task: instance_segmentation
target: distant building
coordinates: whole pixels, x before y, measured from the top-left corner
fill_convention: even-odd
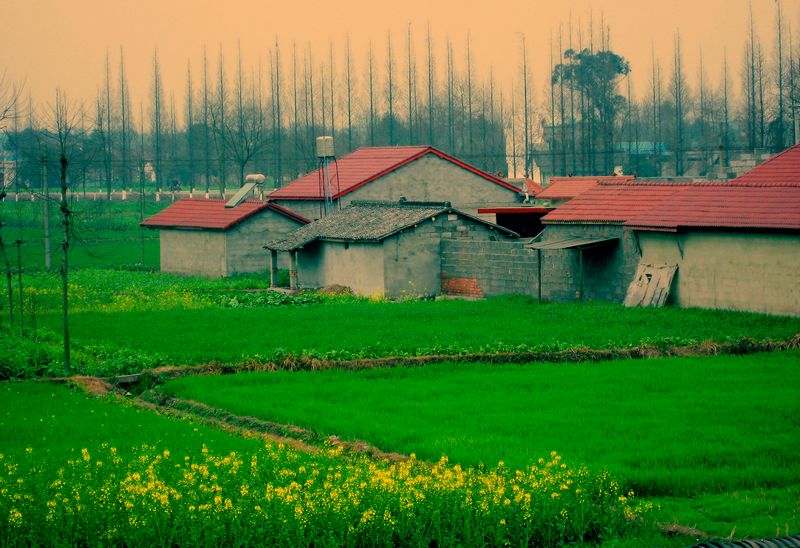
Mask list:
[[[16,161],[12,160],[4,159],[0,161],[0,187],[11,187],[16,181],[16,176],[17,172],[16,167]]]
[[[263,250],[263,242],[284,235],[309,222],[309,220],[278,205],[262,201],[245,201],[235,207],[227,208],[223,199],[182,199],[143,222],[142,226],[160,231],[160,271],[180,274],[222,277],[238,273],[267,272],[267,258]]]

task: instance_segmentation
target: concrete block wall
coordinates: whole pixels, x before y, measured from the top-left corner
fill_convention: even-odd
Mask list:
[[[516,293],[536,296],[538,292],[538,258],[535,250],[525,248],[522,242],[514,241],[479,241],[460,239],[441,239],[441,281],[443,294],[480,297],[512,293]]]
[[[443,239],[441,247],[442,292],[449,295],[486,296],[514,293],[542,297],[544,301],[567,302],[580,298],[581,284],[580,254],[584,253],[583,282],[583,299],[622,302],[639,261],[639,252],[633,234],[619,226],[590,225],[592,226],[568,225],[547,228],[542,241],[557,240],[569,237],[606,238],[620,238],[620,242],[613,246],[581,251],[576,249],[550,250],[538,251],[527,247],[521,242],[505,242],[499,241],[471,242]]]
[[[583,251],[584,265],[584,299],[617,302],[623,301],[629,285],[635,274],[641,255],[640,249],[634,233],[618,225],[547,225],[542,236],[542,241],[562,240],[570,237],[591,238],[618,238],[617,242],[608,246],[587,249]],[[572,285],[572,299],[580,288],[580,250],[560,250],[547,253],[558,253],[562,255],[560,265],[555,258],[546,270],[555,278],[561,273]],[[553,297],[554,300],[562,300],[562,296],[567,297],[566,293]]]
[[[269,252],[262,247],[267,242],[284,236],[304,225],[272,210],[266,210],[244,221],[226,232],[227,275],[238,273],[267,273],[268,265]],[[279,268],[288,269],[288,254],[279,254]]]
[[[456,214],[445,214],[416,226],[384,241],[386,294],[390,296],[402,296],[406,295],[421,296],[437,295],[442,291],[440,244],[444,239],[454,239],[458,241],[486,241],[506,238],[501,232]]]

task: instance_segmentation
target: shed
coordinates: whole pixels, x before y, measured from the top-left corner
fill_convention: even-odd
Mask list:
[[[672,302],[678,306],[731,309],[799,316],[800,312],[800,177],[800,147],[794,147],[731,182],[693,187],[628,220],[624,225],[635,232],[642,253],[641,264],[677,265],[677,271],[672,284]]]
[[[430,146],[397,146],[393,147],[363,147],[331,163],[329,170],[332,180],[332,199],[343,207],[355,200],[375,200],[396,201],[403,198],[413,201],[448,201],[463,211],[477,213],[478,208],[514,204],[521,201],[520,189],[514,185]],[[320,169],[298,178],[270,194],[269,201],[286,207],[310,219],[320,218],[323,198]]]
[[[552,300],[595,299],[622,302],[639,263],[641,252],[632,232],[623,228],[626,221],[659,205],[669,198],[686,190],[696,183],[640,182],[630,181],[603,181],[543,217],[545,228],[539,240],[532,246],[545,252],[542,259],[542,284],[544,297]]]
[[[293,288],[317,288],[336,284],[349,287],[358,294],[396,297],[403,296],[437,296],[441,290],[441,265],[440,244],[443,239],[453,239],[486,241],[516,237],[516,233],[456,209],[446,202],[382,201],[353,201],[348,206],[333,214],[298,229],[285,237],[271,241],[265,247],[271,251],[273,273],[277,267],[278,252],[288,252],[291,258],[290,275]]]
[[[266,264],[262,246],[264,241],[286,234],[310,222],[306,218],[281,206],[263,201],[245,201],[234,207],[226,207],[223,199],[182,199],[142,222],[143,227],[160,230],[160,271],[189,275],[214,276],[227,276],[237,273],[265,272]]]

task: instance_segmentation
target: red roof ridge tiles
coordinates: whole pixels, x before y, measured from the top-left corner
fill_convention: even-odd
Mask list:
[[[310,223],[308,219],[279,205],[259,200],[248,200],[232,208],[225,208],[226,201],[221,199],[185,198],[176,202],[142,222],[141,226],[149,228],[203,229],[225,231],[264,210],[269,209],[303,224]]]
[[[511,190],[518,191],[517,187],[499,178],[445,153],[431,146],[388,146],[384,147],[361,147],[337,160],[330,168],[333,174],[334,200],[355,190],[428,154],[433,154],[494,183]],[[314,201],[322,199],[319,181],[319,170],[315,170],[291,182],[270,194],[268,200],[309,200]]]

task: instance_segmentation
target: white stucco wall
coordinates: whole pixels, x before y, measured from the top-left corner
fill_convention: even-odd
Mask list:
[[[800,312],[800,235],[786,234],[732,233],[716,232],[664,233],[637,231],[642,253],[642,262],[654,264],[677,264],[678,268],[672,289],[672,300],[677,306],[730,309],[799,316]]]

